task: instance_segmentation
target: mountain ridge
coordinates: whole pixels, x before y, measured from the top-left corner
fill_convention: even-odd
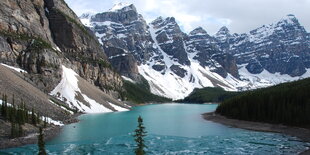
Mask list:
[[[295,16],[289,15],[275,24],[269,24],[272,26],[263,26],[247,33],[239,34],[230,34],[228,27],[222,27],[216,35],[211,36],[201,27],[196,28],[188,34],[182,32],[174,17],[158,17],[147,25],[142,15],[139,14],[134,5],[130,5],[111,13],[110,11],[102,13],[108,16],[115,16],[112,14],[118,14],[118,16],[126,16],[130,22],[118,20],[111,23],[110,18],[101,17],[101,25],[95,22],[99,17],[95,15],[89,18],[87,22],[91,24],[90,28],[95,34],[104,47],[111,48],[105,50],[114,60],[109,59],[113,66],[119,66],[120,62],[126,62],[128,67],[116,67],[121,74],[138,82],[141,74],[150,84],[152,93],[163,96],[175,99],[179,99],[188,95],[194,88],[211,87],[221,87],[227,90],[246,90],[269,86],[298,78],[309,77],[310,46],[309,35],[299,23]],[[272,77],[289,77],[279,80],[274,80],[263,76],[268,75]],[[272,31],[266,31],[272,29],[268,27],[273,27]],[[135,9],[128,9],[133,6]],[[294,44],[293,41],[300,41]],[[268,42],[272,42],[270,47]],[[109,33],[109,37],[105,36]]]

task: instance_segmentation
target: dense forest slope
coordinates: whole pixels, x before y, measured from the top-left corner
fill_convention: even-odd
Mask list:
[[[193,103],[199,103],[216,102],[221,102],[225,100],[233,97],[241,93],[239,92],[232,92],[226,91],[222,88],[218,87],[213,88],[211,87],[208,87],[204,88],[198,88],[194,89],[192,93],[188,94],[190,95],[181,100],[178,100],[178,102]]]
[[[310,90],[310,78],[308,78],[303,80],[287,83],[282,84],[270,87],[247,92],[225,101],[218,106],[216,113],[226,116],[230,118],[252,121],[255,121],[272,123],[289,125],[306,127],[310,127],[310,98],[309,94]]]
[[[124,81],[124,87],[125,91],[123,95],[129,101],[137,104],[146,103],[156,102],[159,103],[164,102],[168,102],[172,100],[161,96],[156,95],[151,93],[149,84],[148,83],[143,77],[141,80],[141,82],[136,82],[129,80],[128,79]]]

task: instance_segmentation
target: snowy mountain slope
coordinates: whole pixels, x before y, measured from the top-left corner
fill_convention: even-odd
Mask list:
[[[230,35],[228,28],[225,32],[222,28],[214,37],[218,39],[220,48],[226,53],[234,55],[237,60],[238,65],[247,64],[246,69],[253,74],[258,74],[266,70],[274,74],[278,72],[282,74],[288,74],[293,77],[300,76],[306,73],[306,69],[310,67],[310,56],[309,35],[304,28],[298,21],[298,19],[293,15],[288,15],[276,23],[263,26],[249,32],[249,33]]]
[[[211,87],[222,87],[226,90],[242,90],[259,88],[310,76],[308,70],[309,45],[309,36],[294,16],[290,15],[279,22],[278,23],[256,29],[247,34],[230,34],[228,27],[224,27],[214,36],[210,36],[203,28],[198,27],[188,34],[183,33],[173,17],[164,18],[159,17],[148,25],[132,4],[118,4],[116,8],[103,13],[82,17],[81,19],[85,25],[91,28],[94,32],[103,46],[113,67],[124,76],[139,82],[138,78],[140,74],[149,82],[152,93],[174,99],[185,98],[194,88]],[[296,47],[300,50],[289,51]],[[287,65],[293,62],[291,68]],[[279,61],[273,61],[275,57]],[[283,65],[282,61],[288,63]],[[303,54],[298,56],[298,52]],[[259,65],[264,67],[257,67]]]
[[[85,94],[86,93],[79,88],[82,87],[96,87],[86,82],[83,82],[83,79],[78,76],[73,70],[64,66],[62,66],[62,79],[58,85],[54,88],[50,94],[54,96],[68,104],[69,108],[76,109],[81,112],[90,113],[110,112],[117,111],[122,111],[127,110],[130,108],[119,102],[117,103],[118,105],[113,104],[109,102],[101,100],[101,102],[98,102],[92,98]],[[122,108],[121,106],[126,107],[127,108]],[[100,94],[95,94],[98,95],[102,95]],[[97,88],[92,88],[95,89]],[[113,99],[108,99],[111,100]]]
[[[247,85],[244,85],[242,88],[245,90],[250,89],[261,88],[271,86],[282,83],[287,82],[299,80],[310,77],[310,69],[307,69],[305,74],[301,75],[303,76],[293,77],[287,74],[273,73],[271,73],[266,70],[265,70],[258,74],[251,74],[246,68],[246,64],[243,65],[238,65],[239,69],[240,79],[243,81],[247,81]]]
[[[227,90],[236,90],[234,86],[238,80],[236,79],[229,82],[215,72],[210,71],[210,68],[204,67],[197,61],[193,59],[193,54],[188,54],[186,50],[186,46],[184,42],[182,44],[174,43],[173,36],[179,35],[170,32],[181,32],[174,26],[178,26],[174,23],[164,22],[162,18],[159,18],[152,22],[157,24],[150,24],[150,32],[153,39],[158,50],[160,51],[160,55],[155,55],[146,63],[138,66],[139,72],[144,78],[148,80],[151,87],[152,93],[159,95],[168,97],[174,99],[178,99],[183,98],[193,91],[194,88],[211,87],[218,86],[222,87]],[[168,45],[173,46],[179,46],[179,49],[184,49],[185,60],[191,63],[187,65],[181,64],[182,62],[187,63],[177,58],[184,56],[182,55],[173,56],[166,53],[173,53],[172,51],[166,52],[166,51],[171,49],[166,49],[164,45]],[[168,39],[163,41],[160,36],[162,32],[166,34]],[[158,66],[162,66],[162,70],[158,70]],[[171,34],[163,32],[164,30],[169,31]],[[166,20],[171,21],[168,17]],[[155,59],[159,57],[163,59]],[[164,47],[164,50],[161,48]]]

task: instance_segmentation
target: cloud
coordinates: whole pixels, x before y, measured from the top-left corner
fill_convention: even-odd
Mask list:
[[[115,4],[121,2],[133,3],[136,7],[139,13],[143,15],[147,22],[150,22],[159,16],[168,17],[172,16],[175,17],[180,26],[187,32],[199,26],[201,26],[207,30],[211,34],[216,33],[221,26],[226,26],[233,32],[240,33],[244,33],[261,26],[265,24],[270,24],[280,20],[282,18],[288,14],[294,14],[299,20],[302,25],[308,30],[310,30],[310,21],[308,16],[310,8],[310,0],[228,0],[170,0],[109,0],[111,1],[103,0],[65,0],[74,11],[79,15],[85,12],[103,12],[108,10]]]

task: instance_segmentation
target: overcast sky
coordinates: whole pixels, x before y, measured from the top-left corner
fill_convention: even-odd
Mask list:
[[[143,15],[147,22],[150,22],[159,16],[168,17],[172,16],[175,17],[178,23],[186,33],[199,26],[203,27],[211,35],[217,32],[220,27],[227,26],[232,33],[244,33],[259,27],[265,24],[270,24],[280,20],[289,14],[294,14],[299,20],[299,21],[306,29],[309,33],[310,27],[310,0],[65,0],[72,9],[79,15],[85,12],[103,12],[108,10],[113,7],[114,4],[121,2],[131,3],[135,5],[139,13]]]

